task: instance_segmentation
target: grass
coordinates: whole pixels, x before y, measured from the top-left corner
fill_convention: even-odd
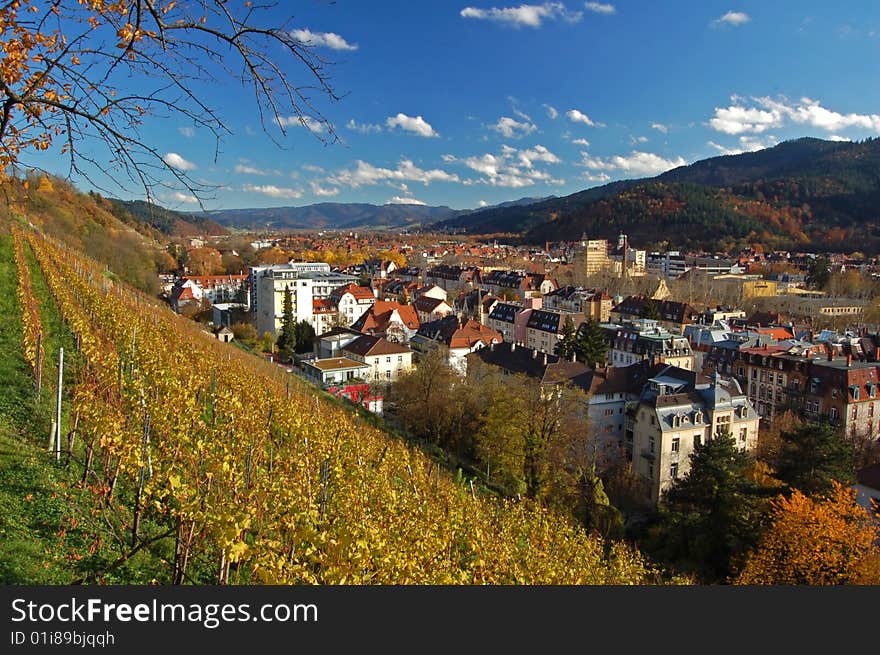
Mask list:
[[[83,443],[79,442],[69,463],[66,457],[57,465],[48,451],[48,440],[55,407],[58,350],[65,348],[65,364],[62,423],[65,434],[69,426],[69,394],[79,362],[72,333],[61,317],[40,269],[31,253],[27,250],[33,293],[39,304],[45,359],[42,394],[36,398],[30,369],[22,354],[20,309],[16,291],[17,281],[11,236],[0,233],[0,313],[4,318],[0,323],[0,405],[0,571],[0,584],[66,584],[108,568],[122,553],[111,532],[119,531],[125,519],[124,515],[100,508],[93,493],[80,484]],[[104,583],[148,583],[161,568],[154,554],[145,549],[107,575],[97,575]],[[145,535],[153,526],[146,520],[143,525]],[[122,497],[127,490],[119,489]]]
[[[17,295],[17,281],[11,237],[4,233],[0,238],[0,314],[4,317],[0,324],[0,387],[5,391],[0,396],[0,507],[4,508],[0,516],[0,584],[35,584],[61,582],[70,577],[58,561],[59,534],[63,534],[68,513],[66,502],[57,492],[59,485],[57,471],[45,451],[48,441],[50,414],[45,403],[36,403],[30,369],[22,354],[20,310]],[[42,444],[37,445],[38,435],[43,435]]]

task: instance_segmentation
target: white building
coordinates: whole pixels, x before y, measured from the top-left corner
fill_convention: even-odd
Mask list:
[[[341,353],[347,358],[364,364],[370,368],[365,370],[367,380],[374,382],[382,381],[388,383],[395,381],[403,373],[411,369],[413,352],[409,348],[398,343],[391,342],[381,337],[367,335],[363,335],[341,347]]]
[[[312,325],[318,335],[322,333],[328,321],[323,310],[325,303],[318,303],[319,313],[315,313],[316,301],[329,299],[333,291],[340,286],[356,283],[357,277],[347,274],[331,272],[328,263],[294,263],[280,266],[259,266],[250,268],[250,277],[252,281],[251,306],[251,314],[259,334],[270,333],[274,335],[280,330],[283,313],[283,302],[286,289],[290,289],[294,318],[297,322],[306,321]]]

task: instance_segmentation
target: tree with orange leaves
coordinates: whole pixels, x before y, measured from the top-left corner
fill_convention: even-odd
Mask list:
[[[179,3],[175,0],[59,0],[0,0],[0,175],[25,164],[24,154],[59,146],[69,159],[69,174],[79,173],[98,188],[91,175],[96,170],[117,181],[121,175],[143,187],[149,197],[153,188],[167,185],[169,173],[175,186],[199,196],[208,188],[193,180],[179,161],[164,156],[142,138],[140,130],[149,115],[173,116],[210,133],[217,141],[230,132],[219,111],[206,103],[198,89],[204,84],[236,83],[251,89],[262,127],[272,138],[275,130],[283,136],[287,125],[299,123],[321,140],[336,140],[335,130],[316,106],[313,91],[337,99],[326,74],[327,62],[315,53],[310,44],[296,39],[288,21],[277,21],[274,5],[247,1],[201,0]],[[86,142],[104,144],[106,156],[84,146]]]
[[[789,498],[782,496],[773,503],[772,522],[757,548],[750,556],[735,583],[749,585],[805,585],[880,584],[880,531],[866,509],[857,503],[855,491],[834,481],[832,490],[828,496],[812,498],[795,489]]]

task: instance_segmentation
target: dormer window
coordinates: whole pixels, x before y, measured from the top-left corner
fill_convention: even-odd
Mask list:
[[[697,411],[694,416],[694,423],[697,424],[702,424],[703,422],[703,414],[701,411]]]
[[[860,392],[859,394],[859,389],[857,385],[851,385],[850,389],[851,389],[853,397],[853,400],[859,400]]]

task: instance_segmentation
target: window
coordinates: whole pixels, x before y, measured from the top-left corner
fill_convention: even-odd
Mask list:
[[[739,434],[739,438],[740,442],[744,443],[746,440],[748,435],[748,431],[747,428],[741,428]]]
[[[838,408],[834,407],[831,407],[829,411],[829,418],[833,420],[838,419],[839,417],[839,412]]]
[[[697,411],[694,416],[694,423],[697,424],[702,424],[703,422],[703,415],[701,411]]]
[[[673,462],[670,466],[670,477],[673,479],[677,479],[678,473],[678,464],[677,462]]]
[[[680,448],[680,438],[677,437],[672,439],[671,448],[672,452],[677,453],[679,452]]]
[[[833,388],[831,394],[832,398],[835,399],[837,398],[838,394],[838,392],[836,388]]]
[[[386,370],[386,379],[391,379],[392,374],[391,370]]]
[[[649,451],[652,455],[655,451],[655,440],[654,436],[650,436],[652,437],[649,437]]]
[[[702,433],[695,433],[694,436],[694,446],[696,447],[701,445],[702,443]]]
[[[613,415],[614,411],[613,409],[607,409],[605,410],[604,411],[604,415],[607,416]]]
[[[389,356],[390,357],[386,357],[386,363],[391,363],[391,357]]]
[[[403,355],[398,355],[398,359],[396,360],[400,363],[403,362]]]

